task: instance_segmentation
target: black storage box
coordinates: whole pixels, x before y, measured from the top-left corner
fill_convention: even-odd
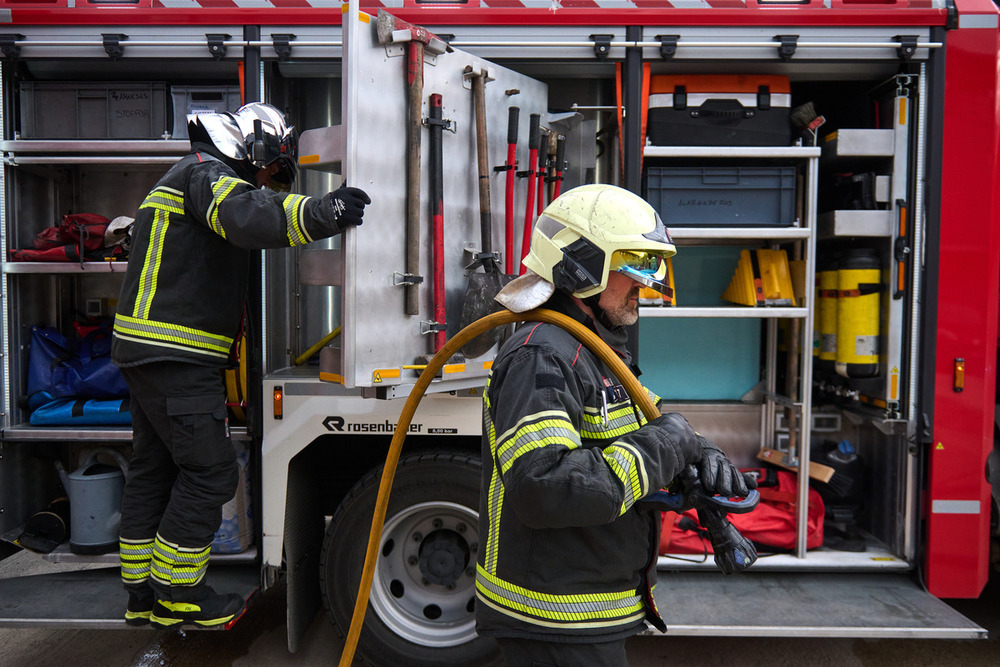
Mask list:
[[[160,139],[170,130],[167,124],[167,86],[162,82],[24,82],[20,86],[21,137],[25,139]]]
[[[647,137],[653,145],[758,146],[784,146],[792,143],[790,112],[791,97],[788,77],[769,75],[658,75],[651,78],[647,125]]]
[[[666,227],[751,227],[790,226],[795,223],[795,204],[796,170],[791,167],[663,167],[650,166],[645,170],[643,188],[645,198],[658,212]]]

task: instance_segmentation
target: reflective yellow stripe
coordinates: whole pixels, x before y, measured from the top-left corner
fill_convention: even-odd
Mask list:
[[[581,437],[594,440],[614,439],[637,429],[639,425],[636,420],[636,412],[630,402],[608,405],[607,417],[608,423],[604,425],[604,416],[598,408],[584,407],[583,423],[581,429]]]
[[[185,548],[165,540],[157,533],[153,548],[152,577],[157,583],[167,586],[193,586],[202,580],[207,570],[210,546],[191,548]]]
[[[159,186],[151,191],[140,206],[139,209],[150,208],[160,210],[169,213],[173,213],[184,214],[184,201],[183,192],[175,189],[163,186]]]
[[[120,539],[119,546],[119,552],[121,568],[121,576],[124,583],[129,584],[145,581],[150,575],[154,543],[153,539],[143,540],[134,540]]]
[[[116,335],[126,339],[178,349],[186,349],[190,351],[216,357],[227,358],[233,343],[233,338],[199,330],[190,327],[118,314],[115,319],[114,328]]]
[[[646,495],[648,484],[648,478],[643,463],[643,459],[634,449],[622,443],[617,443],[603,450],[603,457],[611,469],[623,484],[625,495],[619,514],[622,515],[632,507],[637,499]]]
[[[237,185],[249,185],[246,181],[228,176],[222,174],[219,179],[212,184],[213,198],[209,205],[208,209],[205,216],[212,230],[222,238],[226,238],[226,234],[224,229],[218,220],[218,209],[221,204]]]
[[[286,218],[286,234],[289,246],[294,246],[304,244],[313,241],[313,239],[306,230],[302,220],[302,213],[305,202],[310,198],[305,196],[296,194],[288,194],[283,201],[283,207]]]
[[[544,446],[559,445],[572,449],[580,446],[579,435],[574,429],[565,411],[553,410],[526,415],[512,428],[498,438],[496,449],[496,458],[500,464],[502,473],[506,473],[517,458],[527,452]]]
[[[140,318],[144,318],[148,316],[152,302],[156,292],[165,236],[169,225],[169,213],[161,208],[157,208],[154,212],[146,254],[141,272],[136,300],[133,310],[133,315]]]
[[[536,623],[547,621],[562,627],[571,627],[581,622],[588,627],[624,625],[645,616],[641,598],[636,590],[568,595],[541,593],[507,582],[477,566],[477,597],[493,603],[493,607],[504,613],[513,612],[529,622]]]

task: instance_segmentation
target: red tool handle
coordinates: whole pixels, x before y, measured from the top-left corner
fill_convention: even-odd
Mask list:
[[[509,110],[507,134],[508,151],[505,166],[506,171],[505,212],[505,273],[509,275],[514,273],[514,191],[519,113],[519,107],[513,105]]]
[[[529,133],[528,182],[524,226],[522,237],[522,250],[521,255],[522,263],[519,269],[519,274],[523,275],[525,270],[523,264],[523,260],[528,254],[530,247],[530,239],[534,216],[534,203],[536,183],[536,175],[534,168],[537,158],[537,149],[540,132],[540,114],[530,114],[529,119]]]

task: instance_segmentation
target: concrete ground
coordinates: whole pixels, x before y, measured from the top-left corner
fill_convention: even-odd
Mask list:
[[[0,628],[0,666],[51,667],[191,667],[315,666],[336,664],[340,650],[332,627],[323,613],[314,620],[297,654],[288,654],[283,591],[279,585],[260,595],[244,617],[230,632],[214,632],[99,630],[71,630]],[[951,601],[952,606],[991,632],[988,640],[892,640],[688,637],[646,636],[633,638],[627,646],[631,667],[675,666],[720,667],[800,667],[805,666],[858,667],[983,667],[1000,665],[1000,577],[995,577],[980,600]],[[0,576],[10,576],[13,571],[36,573],[55,566],[22,552],[0,562]]]

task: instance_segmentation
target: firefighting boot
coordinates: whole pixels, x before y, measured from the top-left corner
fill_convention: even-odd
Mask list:
[[[151,587],[146,584],[139,584],[135,585],[126,585],[129,597],[125,614],[125,623],[131,626],[142,626],[148,624],[155,601],[155,595]]]
[[[221,625],[239,617],[245,610],[245,602],[242,596],[235,594],[218,594],[208,585],[200,584],[193,587],[184,587],[172,586],[170,590],[171,600],[158,599],[152,610],[149,620],[155,627],[165,628],[185,623],[206,627]]]

